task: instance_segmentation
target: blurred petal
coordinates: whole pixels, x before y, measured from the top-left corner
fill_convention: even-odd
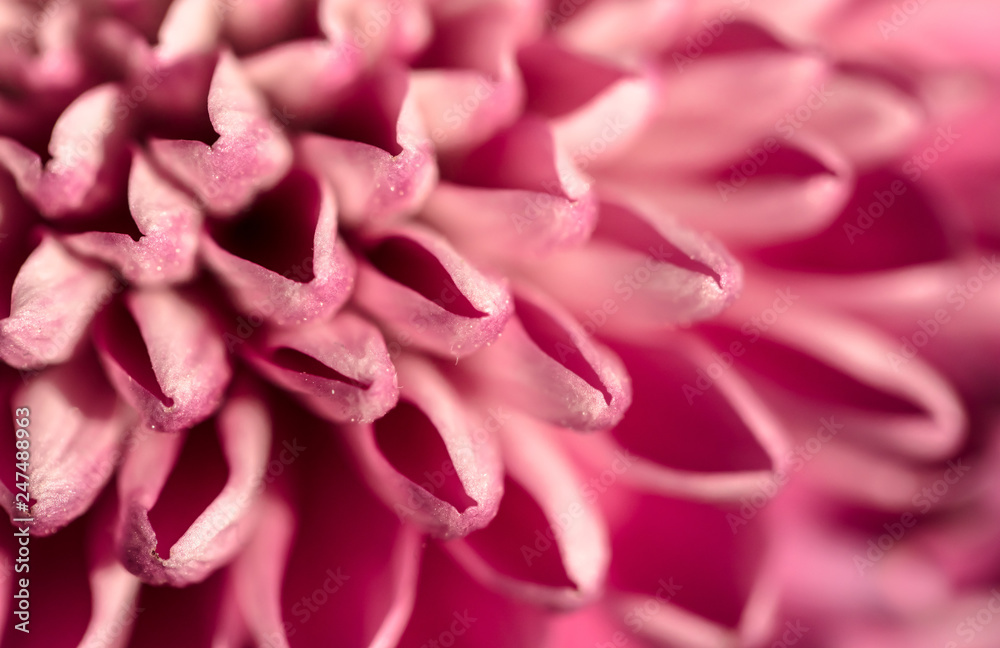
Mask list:
[[[741,340],[749,348],[735,365],[752,377],[757,390],[794,434],[806,436],[814,432],[821,417],[832,417],[842,428],[840,433],[860,444],[920,459],[940,459],[955,451],[966,432],[966,415],[951,386],[931,367],[915,357],[902,368],[893,365],[893,356],[899,349],[887,336],[852,320],[782,299],[795,294],[786,288],[784,293],[757,293],[724,315],[725,325],[703,324],[700,332],[720,351]],[[768,300],[787,310],[765,325],[761,314],[771,305]]]
[[[767,488],[776,490],[777,475],[786,469],[788,446],[783,427],[746,381],[725,366],[734,359],[713,352],[707,344],[691,335],[678,335],[677,339],[658,347],[618,344],[614,348],[623,358],[632,380],[634,402],[620,423],[609,432],[581,438],[571,446],[592,468],[603,470],[612,463],[623,481],[652,493],[728,502]]]
[[[406,72],[395,67],[388,66],[377,70],[346,90],[335,105],[336,119],[327,129],[333,135],[303,134],[297,139],[297,149],[309,165],[329,181],[337,197],[341,217],[347,225],[379,225],[413,215],[424,202],[437,180],[437,168],[431,147],[413,100]]]
[[[42,214],[51,219],[90,213],[107,206],[115,192],[121,157],[126,153],[122,145],[122,135],[128,126],[117,114],[120,88],[114,84],[104,84],[82,94],[61,115],[53,128],[48,148],[51,159],[43,166],[39,155],[10,139],[0,139],[0,162],[15,178],[20,189]]]

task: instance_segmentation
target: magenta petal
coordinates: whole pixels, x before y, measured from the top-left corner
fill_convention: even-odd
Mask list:
[[[724,324],[702,324],[700,332],[721,351],[738,341],[745,345],[745,352],[735,365],[752,378],[757,391],[792,432],[804,439],[815,434],[826,416],[840,425],[843,435],[872,450],[890,451],[914,458],[929,460],[946,458],[957,449],[966,433],[967,417],[956,393],[937,371],[917,357],[904,364],[894,363],[894,355],[899,356],[899,343],[859,322],[786,299],[797,295],[789,288],[781,292],[756,291],[723,316]],[[787,309],[765,332],[761,327],[760,313],[774,304]]]
[[[279,497],[270,493],[264,493],[257,505],[260,522],[244,548],[234,560],[230,569],[230,597],[235,598],[236,604],[241,611],[250,632],[261,645],[268,641],[285,645],[275,641],[276,636],[288,640],[283,626],[280,596],[282,578],[293,540],[296,526],[295,515],[288,504]]]
[[[298,511],[296,532],[278,592],[265,592],[269,598],[278,593],[281,599],[268,604],[280,610],[291,647],[325,646],[333,636],[344,646],[394,647],[410,616],[414,603],[417,578],[423,552],[422,536],[383,507],[366,487],[335,436],[310,426],[293,415],[295,434],[308,427],[308,434],[296,437],[306,444],[294,467],[301,485],[294,500],[294,509]],[[252,569],[253,582],[260,583],[264,565],[258,563]],[[245,615],[261,608],[244,608]],[[351,527],[350,532],[344,532],[347,520]],[[262,524],[271,524],[270,519],[262,518]]]
[[[260,506],[261,524],[232,566],[231,589],[251,634],[260,645],[286,645],[277,639],[287,641],[296,635],[295,625],[284,621],[281,600],[282,584],[296,526],[295,517],[288,503],[275,496],[264,496]],[[385,594],[391,600],[377,631],[367,644],[373,648],[394,644],[402,632],[413,605],[419,564],[421,536],[414,527],[401,527],[389,558],[390,590]],[[297,622],[303,622],[302,614],[292,617]],[[330,588],[334,587],[334,581],[330,580]]]
[[[713,240],[684,228],[668,215],[638,210],[624,204],[603,202],[597,228],[588,246],[558,252],[527,270],[533,282],[557,298],[580,318],[605,335],[613,335],[630,339],[640,334],[661,332],[672,324],[712,318],[728,306],[742,291],[742,268],[723,246]]]
[[[440,153],[463,151],[484,141],[514,121],[523,107],[525,91],[516,57],[521,29],[531,21],[532,8],[514,3],[471,3],[439,9],[434,17],[434,41],[422,56],[424,64],[410,72],[416,100],[436,150]]]
[[[683,18],[695,7],[687,0],[640,0],[624,3],[613,0],[602,0],[581,5],[568,15],[556,14],[560,20],[553,34],[555,39],[569,49],[586,54],[616,61],[623,64],[630,64],[642,59],[651,51],[656,51],[672,40],[684,23]]]
[[[105,84],[85,92],[63,112],[53,129],[48,149],[52,158],[43,168],[40,156],[11,139],[0,139],[0,165],[5,166],[16,180],[23,194],[31,200],[44,216],[55,219],[82,212],[87,213],[106,206],[116,188],[108,176],[114,173],[113,164],[123,151],[121,142],[127,123],[117,116],[115,109],[120,89],[116,84]]]
[[[596,470],[602,470],[615,461],[628,467],[621,474],[621,480],[645,491],[675,496],[719,501],[734,500],[773,488],[777,472],[786,471],[790,446],[785,436],[787,432],[747,381],[735,371],[727,371],[718,376],[707,390],[701,373],[708,368],[715,376],[717,357],[710,346],[694,336],[677,334],[677,338],[663,347],[646,347],[621,344],[614,346],[625,362],[632,380],[633,402],[620,423],[610,431],[576,440],[570,449]]]
[[[365,141],[355,141],[317,134],[303,134],[297,139],[296,148],[310,166],[327,179],[336,194],[342,220],[349,225],[378,224],[411,216],[422,206],[437,180],[437,168],[432,149],[413,99],[406,73],[392,66],[357,82],[358,87],[348,96],[361,98],[354,103],[341,103],[337,107],[341,114],[337,125],[345,129],[344,136],[358,130],[371,131],[365,134]]]
[[[323,417],[336,422],[370,422],[382,416],[396,404],[399,392],[395,370],[381,335],[377,328],[365,319],[351,312],[342,312],[329,321],[321,321],[295,328],[264,330],[245,352],[248,360],[260,373],[276,384],[294,393],[312,410]]]
[[[580,56],[551,42],[542,41],[519,51],[518,59],[528,91],[528,111],[541,114],[551,119],[553,135],[559,148],[570,156],[580,170],[612,160],[638,136],[657,105],[662,101],[658,80],[651,71],[633,72],[628,68],[619,68],[589,57]]]
[[[739,534],[733,534],[730,519],[739,509],[664,497],[627,494],[613,504],[618,511],[642,511],[642,515],[619,515],[620,522],[612,525],[612,558],[607,587],[615,592],[608,602],[618,617],[641,636],[658,645],[709,646],[717,647],[739,645],[758,631],[762,612],[765,620],[776,613],[764,567],[764,541],[760,528],[741,528]],[[642,605],[654,599],[661,605],[647,611]],[[751,640],[743,645],[762,645]]]
[[[496,340],[503,330],[510,316],[512,306],[505,280],[484,276],[453,249],[445,239],[423,227],[407,226],[389,230],[365,241],[367,261],[361,262],[354,299],[359,306],[376,318],[387,332],[391,348],[415,346],[445,357],[463,357]]]
[[[559,248],[580,245],[588,239],[596,222],[597,201],[591,187],[591,180],[574,165],[567,152],[560,149],[552,126],[537,117],[523,119],[474,150],[449,160],[444,175],[448,182],[442,182],[431,195],[421,216],[444,233],[461,250],[475,260],[502,266],[515,266]]]
[[[111,232],[91,232],[63,236],[61,240],[69,248],[83,255],[95,257],[114,266],[128,282],[143,285],[184,282],[194,277],[198,236],[202,221],[202,213],[189,197],[177,189],[156,171],[143,153],[137,150],[134,154],[129,181],[129,209],[142,238],[137,241],[127,234]]]
[[[280,44],[246,58],[244,64],[248,76],[265,94],[274,106],[280,106],[280,112],[310,121],[322,118],[329,109],[329,102],[334,101],[345,87],[355,80],[361,71],[360,57],[352,56],[325,40],[297,40]],[[287,73],[291,69],[297,71],[294,75]]]
[[[210,0],[178,0],[169,4],[158,31],[156,54],[161,60],[172,62],[184,57],[211,51],[217,44],[223,16],[229,12],[221,10]]]
[[[269,320],[281,325],[299,324],[332,314],[346,301],[353,286],[355,271],[355,261],[337,236],[337,217],[334,196],[326,184],[296,168],[273,189],[257,197],[257,203],[237,221],[216,224],[202,236],[201,254],[206,263],[229,289],[229,293],[243,312],[266,315]],[[285,236],[300,234],[301,252],[290,252],[293,245]],[[280,222],[273,222],[273,215],[278,208],[284,212]],[[279,254],[291,257],[280,260],[270,258]]]
[[[219,406],[231,376],[231,370],[222,338],[205,309],[187,297],[166,288],[126,293],[122,302],[114,304],[98,318],[94,328],[94,341],[105,369],[121,397],[140,413],[144,425],[160,431],[174,431],[191,427],[211,415]]]
[[[353,450],[372,489],[400,516],[413,521],[440,537],[460,536],[487,525],[496,512],[502,492],[502,468],[496,439],[485,427],[477,427],[452,388],[430,363],[415,356],[404,355],[397,360],[401,390],[401,400],[394,410],[373,424],[347,426],[344,435],[349,447]]]
[[[89,352],[69,362],[43,371],[15,393],[12,403],[30,410],[30,460],[28,474],[34,521],[31,525],[32,535],[50,535],[87,511],[115,470],[120,455],[119,448],[131,415],[107,383],[95,358]]]
[[[388,57],[400,60],[410,60],[425,47],[434,30],[428,15],[430,8],[427,3],[411,0],[401,0],[396,3],[385,0],[364,3],[351,0],[319,0],[318,15],[321,30],[336,47],[348,56],[360,59],[362,63],[370,64]],[[370,25],[378,23],[380,29],[374,30]]]
[[[442,549],[439,543],[428,543],[424,555],[416,604],[406,632],[398,644],[399,648],[419,648],[437,643],[444,630],[454,624],[456,629],[464,630],[459,640],[469,646],[488,646],[492,648],[541,648],[546,632],[545,623],[552,616],[550,610],[496,593],[475,580]]]
[[[559,448],[553,430],[524,416],[516,416],[501,432],[507,481],[497,516],[489,526],[466,537],[444,544],[445,548],[478,580],[500,591],[539,604],[561,607],[574,607],[591,601],[601,593],[610,556],[608,533],[599,510],[585,496],[581,481]],[[548,542],[540,544],[539,535]]]
[[[516,317],[511,319],[502,336],[490,347],[469,357],[463,364],[488,391],[497,390],[507,401],[532,414],[560,426],[585,431],[611,428],[621,419],[632,400],[630,379],[620,359],[612,352],[592,339],[580,324],[548,297],[523,287],[514,295]]]
[[[268,412],[257,394],[244,384],[236,387],[215,421],[216,432],[228,467],[228,478],[220,493],[170,548],[166,558],[157,553],[157,538],[148,516],[161,494],[188,434],[210,433],[205,425],[190,432],[167,434],[140,430],[138,441],[123,465],[119,476],[118,489],[122,503],[117,534],[121,559],[127,568],[147,583],[180,587],[204,580],[216,569],[229,561],[240,548],[254,525],[253,505],[267,461],[271,438],[271,425]]]
[[[785,128],[779,131],[776,123],[788,112],[810,97],[813,88],[821,86],[829,72],[829,64],[816,54],[771,50],[758,50],[697,59],[696,63],[678,71],[673,61],[667,64],[662,80],[666,98],[657,105],[659,109],[652,122],[615,168],[624,174],[651,169],[669,169],[672,174],[689,174],[691,170],[711,167],[729,158],[738,158],[745,154],[745,149],[767,135],[784,138]]]
[[[504,266],[521,263],[525,259],[542,258],[556,249],[578,246],[588,239],[597,221],[597,202],[589,192],[576,200],[540,191],[480,188],[441,182],[431,194],[421,218],[444,232],[457,248],[474,260]]]
[[[101,645],[110,648],[122,648],[127,644],[133,625],[143,610],[137,606],[142,582],[121,564],[115,555],[112,535],[113,523],[111,498],[103,499],[91,522],[89,543],[90,563],[89,579],[91,594],[91,618],[79,646]]]
[[[83,336],[94,315],[111,296],[112,292],[120,292],[123,286],[107,272],[93,264],[79,260],[62,247],[53,237],[47,235],[22,265],[14,282],[11,300],[11,316],[0,321],[0,358],[15,368],[33,368],[66,361]]]
[[[286,125],[270,113],[266,102],[246,79],[235,56],[227,52],[220,56],[212,81],[208,102],[209,117],[219,138],[212,146],[197,141],[155,139],[149,143],[156,160],[194,191],[199,199],[214,216],[231,216],[249,205],[256,194],[273,186],[287,173],[292,161],[292,149],[283,131]]]

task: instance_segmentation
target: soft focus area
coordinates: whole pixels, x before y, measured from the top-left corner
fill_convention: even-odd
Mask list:
[[[10,522],[0,524],[0,648],[998,648],[1000,632],[1000,2],[980,0],[0,0],[0,503]]]

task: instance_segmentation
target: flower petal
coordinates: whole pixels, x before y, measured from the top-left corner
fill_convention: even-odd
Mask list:
[[[401,387],[401,402],[383,418],[368,425],[349,425],[344,428],[345,441],[355,454],[372,489],[404,519],[411,520],[439,537],[455,537],[487,525],[495,514],[501,495],[501,463],[496,438],[484,427],[473,427],[471,418],[452,388],[430,363],[415,356],[403,355],[396,361]]]
[[[606,503],[617,510],[617,521],[611,524],[612,558],[607,586],[616,592],[608,601],[620,620],[628,620],[629,628],[655,643],[711,647],[750,644],[746,635],[757,630],[761,611],[768,607],[773,617],[775,601],[768,591],[768,580],[764,569],[764,541],[760,528],[739,528],[740,534],[733,534],[731,516],[737,515],[734,508],[626,492],[621,492]],[[645,605],[654,600],[656,607]]]
[[[21,191],[43,215],[51,219],[95,213],[109,204],[116,192],[119,178],[124,181],[122,160],[128,155],[123,145],[123,135],[129,124],[117,116],[115,109],[120,90],[117,85],[109,83],[90,89],[79,96],[61,115],[53,128],[48,150],[52,158],[43,166],[39,155],[10,139],[0,139],[0,164],[6,167],[16,180]]]
[[[733,371],[726,371],[723,356],[712,353],[712,347],[694,336],[678,334],[675,340],[656,346],[616,344],[614,348],[626,362],[634,391],[632,405],[620,423],[609,432],[578,439],[570,448],[597,470],[618,459],[626,465],[621,472],[621,480],[647,492],[717,501],[731,500],[776,488],[776,474],[787,469],[788,443],[782,426],[745,380]]]
[[[192,189],[211,214],[224,217],[232,216],[249,205],[257,193],[273,187],[287,173],[292,161],[292,148],[283,132],[285,125],[273,118],[265,101],[247,80],[235,56],[227,51],[220,56],[213,76],[208,101],[208,112],[219,139],[210,146],[200,141],[153,139],[149,145],[157,161]]]
[[[521,287],[515,294],[514,300],[516,316],[510,320],[502,336],[492,346],[469,357],[462,365],[487,391],[501,394],[511,404],[559,426],[586,431],[611,428],[621,419],[632,399],[630,380],[623,365],[614,353],[594,341],[576,321],[547,297],[536,291]]]
[[[253,502],[267,461],[271,438],[271,426],[268,414],[256,392],[244,383],[236,386],[215,421],[216,432],[228,467],[228,477],[222,490],[172,546],[166,559],[157,554],[157,536],[150,520],[150,512],[161,496],[169,473],[176,461],[188,432],[169,434],[147,431],[139,431],[139,440],[122,467],[118,487],[122,503],[117,534],[121,559],[124,565],[146,583],[179,587],[204,580],[213,571],[230,560],[241,547],[253,525]],[[210,434],[208,425],[191,430],[190,435]]]
[[[793,141],[768,137],[753,144],[704,173],[693,177],[679,176],[653,164],[641,169],[627,169],[618,164],[606,173],[597,172],[610,194],[627,196],[640,204],[655,206],[657,211],[682,215],[684,223],[711,231],[728,244],[735,246],[753,246],[779,243],[804,237],[821,231],[832,223],[843,210],[855,188],[854,169],[842,153],[829,143],[800,131]]]
[[[813,434],[823,416],[837,422],[841,434],[862,445],[925,460],[942,458],[955,451],[965,434],[966,420],[963,408],[949,384],[931,367],[915,357],[904,368],[894,367],[892,355],[899,349],[887,336],[853,320],[781,298],[794,292],[776,293],[757,289],[723,316],[724,324],[702,324],[698,331],[721,351],[738,341],[748,346],[735,365],[752,377],[755,387],[791,432],[806,437]],[[761,313],[772,305],[788,309],[763,331]]]
[[[299,512],[322,512],[316,515],[299,513],[297,530],[283,574],[280,591],[267,593],[270,597],[277,593],[284,627],[293,646],[323,645],[333,636],[345,645],[378,647],[395,645],[409,618],[414,602],[417,578],[423,550],[420,534],[397,519],[374,498],[350,461],[344,447],[324,428],[328,425],[301,419],[291,412],[288,418],[295,430],[307,430],[307,448],[296,461],[295,470],[299,478],[292,505]],[[345,533],[344,520],[352,520],[352,530]],[[254,570],[254,575],[261,574],[259,564]]]
[[[48,535],[54,533],[88,510],[111,476],[121,455],[119,450],[131,414],[118,399],[103,375],[96,358],[86,352],[68,363],[44,370],[15,393],[12,403],[30,409],[30,460],[27,472],[33,504],[31,510],[33,535]]]
[[[355,300],[358,305],[377,319],[395,345],[403,347],[413,345],[445,357],[461,358],[496,340],[503,330],[511,314],[511,302],[505,281],[483,275],[453,249],[445,239],[424,227],[406,226],[391,229],[365,240],[366,260],[360,263]]]
[[[632,339],[644,333],[661,332],[672,324],[712,318],[728,306],[742,291],[742,268],[719,243],[684,228],[668,215],[640,211],[623,203],[603,202],[597,228],[587,246],[557,252],[525,270],[531,281],[557,298],[581,319],[590,331]]]
[[[579,245],[587,240],[596,222],[596,200],[589,179],[575,167],[567,152],[559,147],[552,127],[537,116],[521,120],[470,152],[441,162],[445,181],[433,192],[421,216],[444,233],[456,247],[475,261],[504,267],[514,266],[546,254],[558,247]]]
[[[297,149],[309,166],[326,178],[335,191],[342,220],[348,225],[377,224],[410,216],[420,208],[437,180],[437,166],[413,99],[406,73],[397,67],[386,66],[361,79],[345,91],[339,101],[332,107],[338,117],[330,128],[332,135],[304,134],[297,139]]]
[[[264,330],[246,351],[247,360],[262,374],[274,383],[296,395],[316,414],[332,421],[368,423],[382,416],[396,404],[399,392],[395,370],[379,331],[365,319],[353,313],[344,311],[329,321],[322,321],[296,328]]]
[[[150,289],[129,293],[102,313],[94,328],[94,341],[104,368],[121,397],[140,413],[144,425],[157,430],[170,432],[190,427],[210,416],[219,406],[232,373],[221,338],[205,309],[190,298],[168,289]]]
[[[183,282],[193,278],[196,268],[196,253],[202,213],[189,197],[174,187],[156,171],[142,152],[136,150],[133,155],[128,191],[130,212],[142,237],[137,241],[127,234],[115,232],[90,232],[63,236],[61,240],[66,246],[82,255],[94,257],[114,266],[128,282],[143,285]]]
[[[121,292],[123,285],[102,268],[74,257],[51,236],[47,234],[22,266],[14,282],[11,300],[11,316],[0,321],[0,358],[12,366],[24,369],[64,362],[69,358],[85,333],[94,315],[107,301],[113,292]]]
[[[248,213],[233,221],[214,223],[202,236],[201,254],[206,263],[229,289],[229,294],[243,312],[263,313],[272,321],[280,325],[298,324],[330,315],[342,306],[353,287],[355,264],[347,249],[337,238],[337,218],[334,197],[325,183],[298,169],[294,169],[275,187],[259,195]],[[284,213],[280,223],[272,218],[278,210]]]
[[[440,7],[435,17],[433,42],[423,53],[411,76],[416,101],[436,150],[441,153],[462,151],[479,144],[515,120],[523,105],[524,93],[516,58],[520,26],[526,19],[527,7],[504,6],[500,3],[484,3],[453,7],[450,11]]]
[[[553,437],[553,431],[527,417],[517,416],[501,433],[507,480],[497,516],[489,526],[466,537],[445,543],[445,548],[476,578],[488,586],[535,603],[560,607],[573,607],[590,602],[601,593],[608,563],[610,559],[607,532],[602,517],[592,502],[585,500],[581,482]]]

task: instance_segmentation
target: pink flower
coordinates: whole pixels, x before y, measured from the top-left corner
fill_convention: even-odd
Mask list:
[[[4,646],[586,646],[947,645],[996,643],[988,594],[996,589],[997,329],[1000,290],[996,209],[998,54],[991,28],[1000,16],[991,3],[719,1],[621,1],[61,0],[0,6],[0,143],[0,279],[12,298],[0,321],[0,394],[14,417],[0,429],[0,500],[13,522],[0,541]]]

